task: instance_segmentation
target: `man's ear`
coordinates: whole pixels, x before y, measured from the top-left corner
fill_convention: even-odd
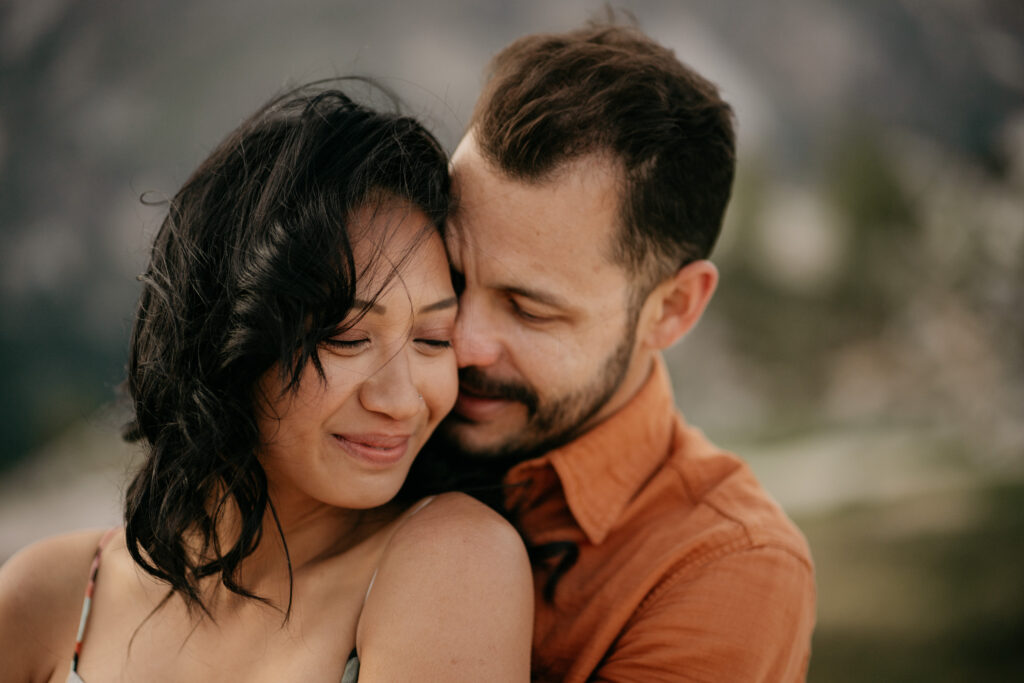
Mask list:
[[[718,280],[718,269],[709,260],[698,260],[686,265],[655,288],[644,303],[640,321],[641,343],[653,350],[662,350],[668,348],[693,328],[703,313],[715,290]]]

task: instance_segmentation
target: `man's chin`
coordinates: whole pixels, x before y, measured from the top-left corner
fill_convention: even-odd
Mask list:
[[[462,455],[467,457],[485,459],[499,459],[508,453],[509,442],[516,436],[518,432],[507,433],[503,430],[496,429],[496,425],[468,420],[454,410],[451,415],[442,422],[440,429],[443,438]]]

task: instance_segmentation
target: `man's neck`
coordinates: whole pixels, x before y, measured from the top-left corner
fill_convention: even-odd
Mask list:
[[[574,438],[578,438],[617,413],[631,401],[640,391],[648,380],[655,367],[655,362],[658,352],[649,351],[634,358],[622,382],[602,408],[577,432]]]

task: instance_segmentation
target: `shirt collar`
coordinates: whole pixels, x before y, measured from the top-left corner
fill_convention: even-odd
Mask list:
[[[669,376],[663,360],[659,356],[648,378],[638,393],[622,408],[571,442],[538,458],[524,462],[511,469],[505,480],[507,484],[525,484],[539,468],[552,467],[558,476],[569,508],[576,521],[593,545],[601,543],[618,520],[628,504],[664,460],[670,448],[676,414]]]

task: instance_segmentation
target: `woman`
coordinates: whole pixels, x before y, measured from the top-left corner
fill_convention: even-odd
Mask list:
[[[75,533],[41,542],[18,553],[0,571],[0,642],[4,643],[3,681],[321,681],[528,680],[533,588],[525,552],[516,532],[487,507],[457,492],[416,501],[394,499],[418,450],[457,398],[456,364],[450,342],[457,307],[441,235],[448,208],[447,161],[436,141],[410,118],[374,113],[337,92],[306,87],[270,102],[225,139],[175,196],[153,246],[132,334],[128,384],[135,414],[128,435],[145,445],[146,458],[127,491],[124,530]]]

